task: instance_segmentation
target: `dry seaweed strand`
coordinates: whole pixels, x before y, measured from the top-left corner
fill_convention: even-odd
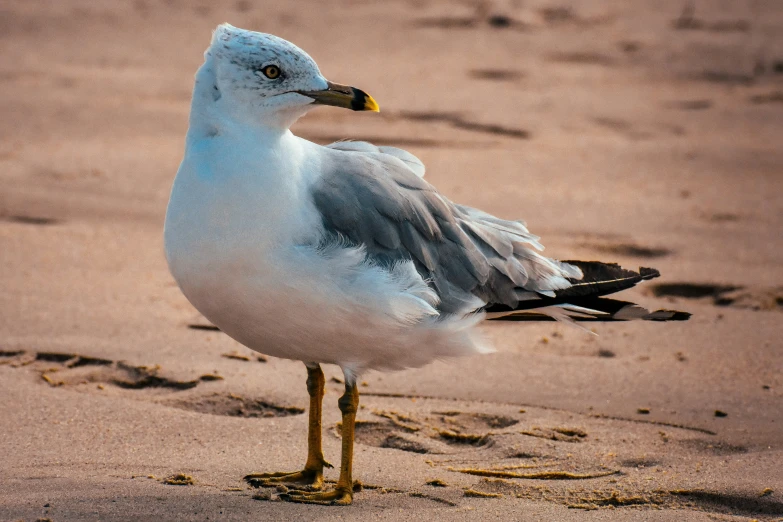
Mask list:
[[[432,496],[418,491],[408,492],[408,496],[415,498],[420,498],[429,500],[447,505],[453,507],[458,505],[458,504],[449,500],[438,497]]]
[[[195,482],[192,476],[182,473],[178,473],[168,477],[162,481],[163,484],[172,485],[193,485]]]
[[[612,470],[603,472],[589,473],[575,473],[564,471],[544,471],[529,473],[517,473],[513,472],[487,469],[467,468],[457,468],[449,467],[447,470],[472,475],[485,477],[508,478],[517,478],[543,480],[580,480],[604,477],[621,473],[617,470]]]
[[[518,464],[508,465],[494,466],[489,470],[494,471],[505,471],[517,469],[536,469],[544,467],[549,467],[556,466],[558,462],[541,462],[543,463],[525,464]]]
[[[492,493],[479,491],[471,489],[467,489],[463,491],[464,497],[483,498],[502,498],[504,494],[498,493]]]
[[[633,506],[653,504],[654,503],[650,498],[638,495],[630,496],[623,496],[618,490],[613,490],[607,495],[601,495],[580,497],[578,503],[568,505],[569,508],[588,509],[597,509],[603,507],[610,507]]]
[[[569,428],[557,427],[549,429],[543,429],[535,426],[528,430],[518,432],[523,435],[530,436],[563,442],[581,442],[581,439],[587,436],[587,433],[581,430],[574,428]]]
[[[392,424],[405,430],[412,432],[420,431],[420,427],[408,423],[410,422],[416,422],[416,420],[408,416],[403,415],[397,412],[392,411],[374,410],[373,414],[390,420]]]
[[[567,436],[585,438],[583,437],[587,437],[587,432],[582,429],[578,428],[557,427],[553,427],[552,430],[556,432]]]
[[[220,355],[225,358],[244,361],[249,362],[251,357],[235,352],[230,352],[228,353],[224,353]]]
[[[464,434],[455,432],[451,430],[436,429],[435,430],[440,437],[454,442],[462,443],[475,444],[483,442],[493,433],[490,432],[483,434]]]
[[[53,387],[57,387],[62,385],[65,383],[62,381],[57,381],[53,380],[50,376],[45,373],[41,373],[41,378],[48,384]]]

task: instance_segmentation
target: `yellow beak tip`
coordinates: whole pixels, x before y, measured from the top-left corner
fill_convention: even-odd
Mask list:
[[[380,108],[378,104],[373,98],[368,95],[364,105],[364,109],[368,111],[376,112],[380,112]]]

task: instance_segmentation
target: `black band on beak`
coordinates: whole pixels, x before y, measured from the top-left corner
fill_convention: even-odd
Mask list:
[[[379,112],[379,106],[371,96],[360,89],[331,82],[327,82],[327,89],[318,91],[296,91],[300,94],[314,99],[317,104],[329,105],[346,108],[356,111],[370,111]]]

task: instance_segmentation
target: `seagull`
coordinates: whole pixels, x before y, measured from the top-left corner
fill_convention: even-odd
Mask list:
[[[635,304],[602,297],[660,275],[655,269],[627,270],[610,263],[553,260],[542,255],[539,240],[521,221],[511,221],[450,201],[424,180],[425,166],[415,155],[397,148],[347,140],[323,146],[293,135],[289,127],[308,111],[322,104],[359,111],[380,111],[377,102],[362,90],[327,81],[310,55],[282,38],[221,24],[215,31],[204,61],[196,74],[184,156],[173,184],[164,227],[165,252],[170,270],[180,289],[199,312],[236,341],[262,354],[305,362],[310,400],[307,459],[302,471],[250,474],[244,478],[257,486],[292,485],[282,499],[297,502],[346,505],[353,501],[352,463],[355,419],[359,401],[357,378],[367,370],[389,371],[422,366],[434,360],[494,351],[474,327],[483,320],[524,320],[547,317],[563,320],[684,320],[689,313],[666,310],[651,312]],[[340,398],[342,449],[339,478],[334,487],[325,490],[323,469],[330,466],[322,451],[321,416],[325,381],[321,364],[339,365],[344,375],[345,392]]]

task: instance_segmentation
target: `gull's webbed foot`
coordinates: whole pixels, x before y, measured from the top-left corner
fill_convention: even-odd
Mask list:
[[[279,496],[280,499],[291,502],[316,504],[325,505],[350,505],[352,502],[352,488],[345,488],[338,485],[336,488],[325,491],[317,491],[313,492],[299,491],[294,490]]]
[[[257,487],[273,487],[282,484],[289,486],[294,486],[294,490],[313,491],[318,491],[322,489],[324,481],[322,469],[318,470],[312,469],[305,469],[295,472],[252,473],[244,477],[245,481],[252,486]],[[333,467],[325,461],[324,465],[328,467]]]
[[[290,489],[281,487],[282,493],[276,497],[283,501],[328,505],[351,505],[353,498],[352,468],[355,420],[359,402],[359,396],[354,376],[346,372],[345,392],[337,402],[342,414],[342,450],[340,470],[340,476],[334,488],[326,491],[321,491],[324,483],[323,466],[333,467],[324,460],[321,445],[321,403],[324,391],[324,376],[318,364],[310,364],[308,368],[308,389],[311,399],[311,405],[308,435],[308,458],[302,471],[290,473],[264,473],[247,475],[245,479],[250,485],[258,487],[294,486]]]
[[[355,421],[355,417],[359,401],[359,396],[354,379],[349,379],[346,374],[346,390],[344,395],[339,399],[338,404],[343,415],[342,426],[342,450],[340,476],[334,488],[327,491],[310,492],[304,491],[290,491],[279,496],[282,501],[328,505],[348,505],[352,504],[353,490],[352,467]]]

